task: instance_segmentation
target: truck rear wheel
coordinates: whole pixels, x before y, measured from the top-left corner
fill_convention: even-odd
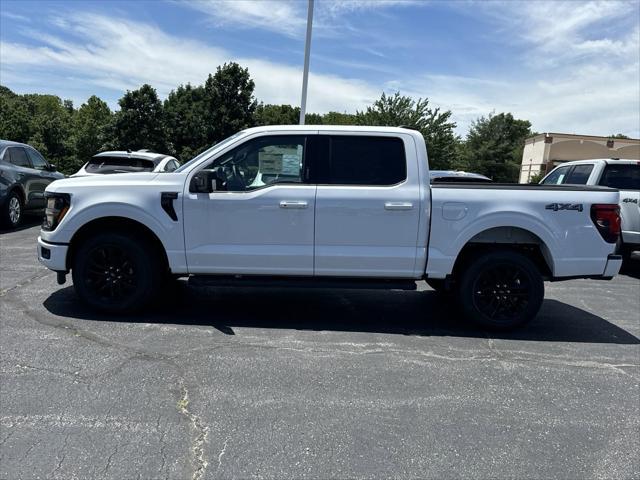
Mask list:
[[[84,241],[75,254],[72,267],[72,276],[75,290],[82,301],[91,307],[114,313],[124,313],[140,309],[149,303],[157,289],[161,277],[159,265],[153,260],[152,252],[145,248],[146,242],[133,236],[122,233],[102,233],[91,237]]]
[[[544,283],[541,273],[530,259],[518,253],[506,251],[483,254],[471,263],[461,277],[460,287],[458,292],[461,308],[466,317],[484,328],[495,330],[510,330],[524,325],[533,319],[540,309],[544,295]]]

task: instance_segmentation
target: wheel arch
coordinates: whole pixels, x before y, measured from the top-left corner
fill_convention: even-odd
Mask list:
[[[508,250],[520,253],[531,259],[538,268],[543,276],[549,278],[553,276],[554,266],[552,252],[547,243],[536,234],[526,228],[510,226],[500,226],[489,228],[475,234],[461,248],[456,258],[452,271],[453,277],[459,277],[460,272],[474,259],[484,253],[502,250]]]
[[[8,199],[8,196],[15,192],[17,192],[21,198],[23,205],[26,206],[26,193],[23,188],[21,184],[17,183],[8,188],[6,195]]]
[[[69,249],[67,255],[66,266],[68,270],[72,267],[75,254],[83,241],[95,234],[106,231],[123,233],[129,235],[134,235],[148,242],[162,263],[162,269],[169,270],[169,263],[165,247],[159,238],[149,227],[138,221],[127,217],[111,216],[96,218],[86,223],[75,232],[69,243]]]

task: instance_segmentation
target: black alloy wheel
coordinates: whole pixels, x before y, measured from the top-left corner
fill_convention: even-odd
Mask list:
[[[526,256],[516,252],[505,251],[484,254],[471,263],[462,275],[459,293],[461,307],[467,318],[486,328],[494,330],[510,330],[521,326],[532,320],[540,309],[544,295],[544,285],[542,275],[534,263]]]
[[[135,293],[137,284],[136,272],[133,261],[128,253],[118,245],[103,245],[95,248],[89,253],[86,277],[87,288],[92,294],[101,298],[107,302],[122,302]]]
[[[115,313],[130,312],[141,309],[148,304],[161,288],[162,270],[155,250],[149,247],[149,242],[144,238],[124,233],[101,233],[86,239],[74,254],[72,269],[74,288],[82,301],[93,308]]]

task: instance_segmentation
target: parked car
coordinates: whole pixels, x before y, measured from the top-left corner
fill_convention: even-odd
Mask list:
[[[430,179],[431,183],[451,183],[472,182],[477,183],[488,182],[492,182],[491,179],[483,175],[475,173],[461,171],[447,170],[430,170]]]
[[[95,155],[76,173],[70,177],[120,173],[145,172],[170,172],[176,170],[180,165],[177,159],[171,156],[163,154],[151,152],[147,150],[132,151],[112,151],[102,152]]]
[[[55,166],[51,164],[34,148],[26,144],[4,140],[0,140],[0,220],[3,226],[13,228],[17,227],[20,223],[26,210],[42,209],[45,205],[44,192],[46,187],[55,180],[64,178],[63,174],[56,171]]]
[[[623,259],[614,252],[620,231],[617,189],[580,186],[429,183],[426,143],[419,132],[403,128],[312,125],[260,127],[244,130],[207,150],[173,172],[161,175],[144,173],[66,179],[48,186],[46,218],[38,239],[38,260],[57,273],[61,284],[70,270],[78,297],[91,307],[117,313],[142,308],[161,292],[164,277],[191,276],[189,281],[217,285],[282,285],[416,290],[416,282],[425,279],[438,290],[450,289],[466,317],[490,329],[507,329],[523,325],[537,314],[544,296],[544,281],[582,277],[609,279],[618,273]]]
[[[621,251],[625,257],[630,257],[632,251],[640,249],[640,160],[600,159],[591,160],[571,161],[558,166],[539,182],[544,185],[556,184],[569,185],[600,185],[620,189],[621,235]]]

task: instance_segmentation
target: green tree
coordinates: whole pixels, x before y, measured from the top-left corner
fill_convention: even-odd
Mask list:
[[[0,138],[24,143],[28,141],[31,131],[31,119],[29,113],[29,108],[26,99],[21,95],[16,94],[6,87],[0,85]]]
[[[73,108],[71,101],[63,101],[59,97],[52,95],[27,94],[23,96],[27,104],[30,123],[28,143],[37,149],[64,173],[72,173],[74,169],[74,146],[70,139],[72,130]]]
[[[112,121],[107,130],[109,139],[109,148],[124,150],[131,150],[148,149],[163,153],[167,151],[167,141],[164,126],[163,107],[155,89],[146,83],[140,89],[129,91],[118,101],[120,108],[115,114]]]
[[[524,140],[531,135],[531,125],[529,121],[515,119],[511,113],[501,113],[497,115],[492,114],[487,117],[481,117],[473,123],[467,136],[465,144],[468,167],[471,171],[485,175],[497,182],[516,182],[518,178],[524,145]]]
[[[263,104],[261,101],[257,106],[254,115],[254,124],[258,126],[271,125],[295,125],[299,123],[300,107],[293,107],[287,104],[278,105],[270,104]]]
[[[207,144],[216,143],[240,130],[252,126],[254,122],[254,113],[256,109],[257,103],[253,95],[255,84],[251,78],[248,69],[240,67],[237,63],[233,62],[217,68],[216,73],[208,76],[204,86],[205,94],[205,117],[207,124]]]
[[[72,138],[76,157],[75,161],[75,165],[79,168],[90,158],[101,150],[106,142],[106,131],[111,121],[112,113],[107,104],[97,96],[93,95],[76,111],[73,120],[74,128]]]
[[[347,113],[343,113],[331,111],[322,116],[322,124],[329,125],[356,125],[356,115]]]
[[[381,98],[363,112],[358,111],[355,116],[356,124],[361,125],[403,126],[420,131],[423,135],[427,143],[430,167],[434,169],[448,169],[457,161],[458,145],[459,139],[455,134],[456,123],[451,120],[451,111],[440,112],[440,108],[431,109],[428,99],[420,99],[416,101],[409,97],[396,93],[392,96],[387,96],[384,92]]]
[[[170,153],[183,161],[187,161],[208,147],[206,114],[205,105],[205,90],[203,86],[192,86],[188,84],[179,86],[176,90],[172,91],[164,103],[164,118]]]

